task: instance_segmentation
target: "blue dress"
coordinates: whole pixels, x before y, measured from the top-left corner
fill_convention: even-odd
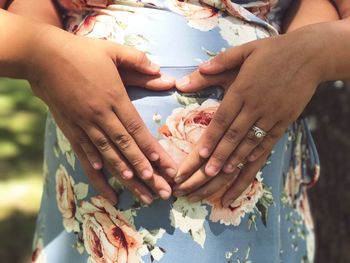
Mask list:
[[[65,263],[137,263],[141,262],[182,263],[200,262],[205,263],[227,263],[252,262],[265,263],[313,262],[315,245],[314,228],[308,202],[307,189],[316,182],[319,172],[319,159],[307,123],[302,118],[292,124],[275,146],[265,166],[256,176],[255,180],[229,208],[223,208],[219,202],[222,192],[200,202],[190,203],[185,197],[177,198],[173,197],[166,201],[158,199],[148,206],[142,204],[112,176],[109,181],[119,195],[119,203],[115,207],[97,193],[83,174],[80,164],[67,140],[49,113],[47,120],[44,171],[45,179],[43,195],[33,245],[33,262]],[[65,9],[66,29],[74,34],[103,39],[131,46],[143,51],[169,75],[179,78],[193,71],[199,64],[225,49],[258,39],[277,34],[281,18],[290,1],[264,0],[259,1],[189,0],[182,1],[174,0],[60,0],[60,4]],[[127,93],[150,131],[177,162],[182,162],[207,126],[222,98],[222,89],[214,87],[193,94],[183,94],[175,90],[158,92],[129,86]]]

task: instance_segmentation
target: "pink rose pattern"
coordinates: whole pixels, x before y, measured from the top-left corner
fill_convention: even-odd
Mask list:
[[[95,196],[88,200],[78,201],[74,180],[68,173],[65,167],[61,165],[56,173],[56,198],[58,210],[61,212],[63,225],[67,232],[74,232],[77,237],[77,249],[81,252],[85,251],[89,256],[89,262],[104,263],[133,263],[142,262],[141,255],[144,255],[143,248],[147,245],[147,241],[133,223],[133,215],[129,218],[121,211],[117,209],[101,196]],[[181,162],[190,152],[210,122],[219,105],[218,100],[208,99],[201,103],[189,103],[185,106],[174,110],[167,118],[165,123],[159,126],[160,142],[177,163]],[[273,203],[271,192],[263,182],[263,178],[259,172],[253,183],[227,209],[221,206],[220,199],[226,188],[200,203],[205,205],[209,213],[208,220],[214,223],[235,226],[239,226],[246,215],[258,212],[266,224],[267,210]],[[266,0],[256,1],[240,6],[235,5],[226,1],[212,0],[191,0],[185,1],[167,0],[170,9],[186,17],[190,26],[199,30],[207,31],[212,29],[218,25],[218,9],[225,7],[230,14],[238,18],[245,19],[244,13],[248,10],[263,19],[267,20],[267,15],[277,4],[278,0]],[[121,42],[117,38],[124,38],[123,31],[124,26],[111,16],[93,13],[84,17],[80,14],[82,10],[96,10],[96,8],[104,8],[113,3],[113,0],[60,0],[61,7],[73,11],[68,18],[68,30],[78,35]],[[304,182],[300,164],[292,167],[285,178],[284,190],[285,188],[284,202],[285,206],[296,207],[297,214],[304,219],[312,239],[313,224],[306,193],[303,186],[314,184],[319,176],[315,176],[314,182]],[[44,262],[44,249],[41,243],[38,243],[33,252],[32,262]],[[301,164],[302,153],[294,150],[296,160]],[[156,258],[160,259],[162,254],[167,252],[163,248]],[[137,0],[133,2],[149,4],[151,2]],[[137,207],[133,212],[137,213]]]

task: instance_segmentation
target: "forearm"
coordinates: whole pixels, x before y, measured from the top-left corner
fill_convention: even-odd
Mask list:
[[[339,15],[335,6],[328,0],[297,0],[293,2],[286,15],[283,24],[283,32],[287,33],[307,25],[314,24],[322,22],[333,21],[339,20]]]
[[[26,60],[30,60],[28,56],[30,54],[29,50],[32,45],[32,39],[35,38],[36,34],[39,33],[39,28],[35,23],[31,23],[25,19],[18,16],[12,14],[0,8],[0,24],[1,28],[0,33],[0,77],[24,78],[26,69]]]
[[[326,23],[318,25],[318,29],[321,35],[322,40],[324,47],[324,54],[319,54],[323,57],[325,71],[323,73],[324,77],[323,81],[328,81],[341,79],[342,80],[350,80],[350,48],[349,50],[350,42],[350,17],[339,21]]]
[[[62,28],[62,23],[60,14],[53,1],[49,0],[14,0],[9,7],[8,11],[34,20],[40,22],[52,25],[57,27]]]

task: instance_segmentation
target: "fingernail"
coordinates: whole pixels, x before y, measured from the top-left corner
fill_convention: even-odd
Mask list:
[[[252,156],[251,154],[248,158],[248,161],[253,162],[256,160],[256,156],[252,154]]]
[[[159,159],[159,155],[157,153],[153,152],[152,152],[149,157],[151,161],[157,161]]]
[[[151,204],[153,202],[153,198],[147,195],[140,195],[140,198],[143,202],[147,204]]]
[[[129,170],[126,170],[122,172],[122,177],[125,179],[129,179],[133,177],[133,172]]]
[[[181,183],[183,179],[182,180],[182,176],[176,176],[174,179],[175,183],[177,183],[177,184]]]
[[[182,88],[186,86],[190,83],[190,78],[187,76],[184,77],[178,81],[176,83],[177,87]]]
[[[142,175],[143,179],[150,179],[152,176],[153,175],[152,171],[151,171],[147,169],[142,171]]]
[[[170,83],[174,83],[175,79],[172,77],[165,74],[164,73],[161,77],[161,79],[163,82]]]
[[[210,153],[209,154],[209,149],[207,148],[203,148],[199,151],[199,155],[203,158],[208,158]]]
[[[232,164],[227,164],[226,166],[225,164],[224,171],[226,173],[232,173],[234,170],[234,168]]]
[[[163,199],[165,200],[169,198],[171,194],[169,191],[165,190],[160,190],[159,192],[159,196]]]
[[[207,165],[205,169],[205,173],[210,176],[214,176],[219,172],[219,168],[217,166],[211,165]]]
[[[156,64],[152,62],[151,61],[150,68],[154,71],[159,71],[160,69],[160,67]]]
[[[177,172],[178,171],[172,168],[167,168],[166,171],[167,175],[173,178],[174,177],[176,176]]]
[[[227,208],[232,204],[234,200],[230,199],[225,202],[224,203],[223,207],[226,208]]]
[[[102,164],[98,162],[93,162],[93,164],[92,165],[95,170],[100,170],[102,168]]]
[[[206,61],[200,64],[200,67],[206,67],[211,65],[211,61],[209,60]]]
[[[174,194],[174,196],[179,197],[183,196],[185,193],[186,192],[182,191],[178,190],[180,191],[176,191],[172,194]]]

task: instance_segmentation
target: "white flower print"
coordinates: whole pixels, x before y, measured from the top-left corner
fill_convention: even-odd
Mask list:
[[[144,256],[148,254],[150,254],[152,262],[154,260],[158,261],[162,258],[166,251],[162,248],[157,246],[156,244],[158,239],[162,238],[166,231],[162,228],[154,230],[150,230],[144,229],[139,232],[143,238],[143,245],[141,249],[139,251],[140,256]]]
[[[173,206],[170,212],[170,216],[171,224],[173,227],[178,229],[185,233],[190,233],[195,242],[196,242],[203,248],[206,236],[204,225],[205,219],[208,214],[206,207],[199,202],[189,203],[185,197],[179,197],[173,204]]]
[[[57,143],[59,148],[62,154],[66,156],[67,161],[71,166],[74,170],[75,164],[75,155],[72,148],[70,143],[57,125],[56,131],[57,141]]]

